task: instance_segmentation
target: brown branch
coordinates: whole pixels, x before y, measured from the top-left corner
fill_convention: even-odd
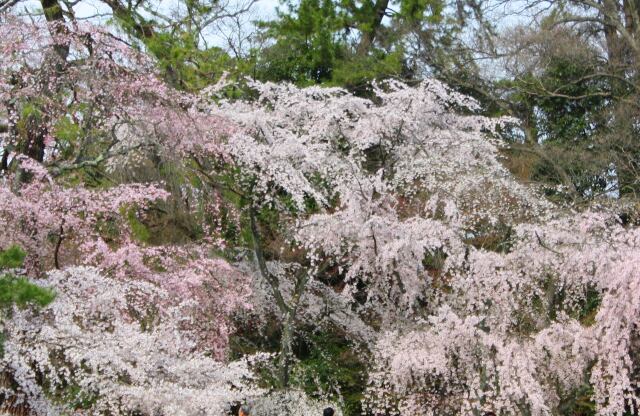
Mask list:
[[[58,237],[55,248],[54,253],[54,262],[55,268],[59,270],[60,268],[59,258],[59,254],[62,242],[64,238],[64,219],[63,219],[59,229]]]
[[[538,242],[540,246],[556,254],[561,255],[563,254],[547,246],[543,241],[537,232],[536,230],[535,234]]]
[[[253,243],[253,249],[260,273],[270,286],[277,305],[282,314],[288,314],[291,310],[290,306],[286,303],[280,289],[279,281],[277,277],[268,271],[262,247],[262,242],[256,219],[255,209],[252,207],[249,208],[250,223]]]
[[[539,157],[551,165],[551,166],[558,174],[565,187],[567,187],[573,200],[575,200],[579,195],[577,190],[570,177],[564,169],[560,167],[557,163],[546,155],[540,150],[533,147],[527,146],[512,146],[505,149],[512,151],[521,151],[531,153]]]

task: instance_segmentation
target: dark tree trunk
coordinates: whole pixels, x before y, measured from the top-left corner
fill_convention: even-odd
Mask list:
[[[366,56],[375,40],[383,18],[387,9],[390,0],[376,0],[373,11],[373,15],[368,23],[368,27],[364,30],[362,30],[362,36],[357,48],[357,56]]]

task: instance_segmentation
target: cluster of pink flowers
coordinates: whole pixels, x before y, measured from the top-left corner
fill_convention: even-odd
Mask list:
[[[171,413],[177,415],[221,415],[227,410],[229,403],[257,396],[262,392],[254,386],[248,359],[227,363],[207,356],[196,348],[198,341],[190,337],[188,332],[180,331],[185,315],[181,307],[158,308],[170,294],[152,284],[134,280],[120,281],[103,276],[96,268],[73,267],[65,270],[52,272],[39,283],[55,289],[57,297],[53,304],[39,312],[17,310],[4,326],[7,336],[4,355],[0,362],[5,372],[10,372],[17,387],[0,389],[5,402],[18,406],[26,404],[32,413],[38,415],[65,414],[83,402],[91,404],[79,414],[109,413],[114,415]],[[65,398],[67,402],[60,403],[50,399],[57,396]],[[70,395],[68,385],[77,388],[75,395]],[[47,379],[46,385],[37,381]]]
[[[265,393],[251,387],[249,367],[241,363],[224,363],[235,311],[256,307],[263,311],[279,302],[283,320],[315,322],[328,318],[372,352],[373,362],[363,406],[373,414],[474,414],[478,413],[551,415],[586,386],[599,415],[636,414],[640,406],[640,230],[620,223],[615,206],[579,212],[548,203],[536,189],[519,183],[500,162],[500,128],[516,121],[477,116],[478,103],[432,79],[412,88],[394,81],[375,87],[376,100],[360,99],[339,88],[306,88],[249,81],[258,98],[250,100],[225,100],[213,86],[198,96],[176,92],[158,80],[148,59],[97,28],[70,28],[54,42],[42,27],[26,25],[34,41],[18,36],[15,21],[0,26],[0,50],[13,58],[0,65],[0,103],[7,114],[11,132],[2,139],[3,152],[20,144],[21,115],[36,98],[43,114],[37,133],[47,148],[40,161],[12,154],[10,168],[0,177],[0,247],[17,242],[29,253],[27,269],[34,278],[55,267],[43,283],[55,287],[59,298],[42,313],[18,310],[5,326],[8,334],[6,363],[20,390],[0,392],[24,399],[39,415],[58,411],[36,379],[47,377],[54,390],[73,383],[95,400],[92,411],[188,414],[219,414],[231,401]],[[132,208],[140,218],[158,201],[173,197],[159,184],[126,183],[102,190],[68,184],[65,172],[100,164],[112,173],[148,160],[156,154],[170,159],[202,181],[182,188],[212,220],[201,227],[207,234],[202,240],[180,245],[151,245],[137,241],[125,214]],[[255,246],[255,259],[239,251],[240,265],[232,265],[212,254],[224,244],[220,217],[224,207],[240,226],[246,212],[223,200],[224,193],[234,193],[248,209],[256,242],[255,213],[265,208],[278,212],[278,248],[270,247],[266,262]],[[61,42],[81,58],[61,72],[51,70],[51,48]],[[80,127],[81,137],[65,138],[55,130],[62,119]],[[88,156],[82,153],[95,148],[107,149]],[[261,273],[251,273],[257,258]],[[339,281],[331,288],[322,281]]]
[[[129,180],[109,186],[78,185],[82,168],[101,168],[118,173],[159,153],[172,160],[186,160],[196,156],[221,158],[220,140],[236,131],[233,122],[195,109],[201,98],[172,90],[155,75],[152,61],[103,29],[88,25],[70,25],[63,31],[50,31],[46,24],[30,23],[8,15],[0,26],[0,49],[7,58],[0,63],[0,116],[7,114],[8,133],[0,138],[0,154],[7,163],[0,172],[0,249],[16,243],[28,253],[24,272],[36,282],[53,288],[57,295],[55,302],[43,311],[14,311],[3,327],[8,336],[2,367],[17,387],[0,391],[0,401],[25,406],[36,414],[63,414],[84,400],[91,403],[89,413],[129,414],[133,412],[155,413],[159,410],[173,414],[220,414],[234,401],[257,395],[246,360],[228,363],[228,340],[234,329],[232,319],[237,311],[250,308],[251,291],[249,277],[213,253],[220,248],[219,225],[203,223],[204,239],[181,245],[151,245],[140,240],[132,229],[132,221],[145,221],[150,210],[172,197],[164,183],[142,183]],[[78,389],[78,396],[61,405],[52,397],[68,395],[67,385]],[[52,52],[61,44],[70,50],[67,60],[62,63]],[[202,201],[208,216],[215,215],[218,201]],[[42,153],[31,151],[41,145]]]
[[[344,281],[340,291],[360,313],[350,316],[354,339],[362,339],[362,325],[375,325],[373,346],[375,365],[364,405],[374,414],[467,414],[490,411],[500,414],[552,415],[586,385],[594,390],[590,398],[601,415],[620,415],[640,406],[638,346],[640,322],[638,289],[640,248],[637,229],[621,225],[614,207],[581,213],[548,203],[536,189],[519,184],[499,161],[499,127],[515,121],[456,114],[450,109],[463,107],[472,112],[478,104],[433,80],[414,88],[395,83],[378,88],[376,102],[354,97],[341,89],[297,88],[287,85],[253,83],[260,97],[253,102],[220,102],[210,111],[232,117],[245,129],[228,139],[227,151],[248,177],[246,194],[253,196],[255,205],[284,210],[280,197],[284,191],[299,209],[290,221],[282,224],[293,245],[304,249],[309,263],[333,262]],[[291,273],[277,273],[283,293],[291,294]],[[315,200],[320,212],[306,214],[306,202]],[[318,299],[314,287],[307,296],[319,302],[329,302],[330,296]],[[344,319],[342,312],[335,310],[335,320]],[[337,300],[334,308],[346,307]]]

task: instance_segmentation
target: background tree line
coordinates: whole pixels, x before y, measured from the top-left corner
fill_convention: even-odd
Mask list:
[[[248,76],[261,81],[287,81],[302,86],[316,84],[340,86],[366,96],[374,79],[397,78],[411,82],[432,76],[481,101],[488,115],[509,115],[518,118],[520,126],[508,135],[513,144],[506,154],[511,168],[522,180],[546,183],[548,195],[561,200],[587,200],[599,195],[635,198],[639,189],[638,106],[639,2],[628,0],[541,1],[421,0],[316,0],[282,1],[273,20],[256,15],[257,0],[237,2],[187,0],[164,7],[154,0],[106,0],[89,3],[85,0],[40,0],[39,10],[48,22],[67,22],[90,18],[112,21],[117,33],[154,56],[167,81],[181,90],[196,91],[216,82],[225,70],[237,78]],[[0,10],[23,8],[37,14],[38,6],[19,0],[1,0]],[[34,142],[29,151],[36,156],[44,146]],[[95,16],[86,16],[87,3],[99,10]],[[70,52],[59,47],[61,57]],[[80,19],[77,10],[84,10]]]

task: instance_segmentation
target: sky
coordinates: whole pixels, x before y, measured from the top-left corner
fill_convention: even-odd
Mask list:
[[[505,1],[501,0],[485,2],[488,12],[496,16],[496,21],[503,22],[503,25],[511,25],[530,21],[535,10],[527,10],[525,4],[528,3],[524,0]],[[102,2],[98,0],[80,0],[74,7],[74,11],[78,19],[105,20],[109,18],[109,8]],[[257,0],[250,15],[245,16],[244,26],[246,32],[250,32],[253,27],[251,22],[255,20],[269,20],[275,17],[275,12],[280,0]],[[228,33],[232,31],[230,27],[223,24],[215,27],[207,34],[206,39],[208,46],[218,46],[226,49],[228,41]],[[160,0],[153,3],[158,5],[156,10],[166,13],[177,8],[181,4],[181,0]],[[28,0],[21,3],[21,7],[25,7],[33,11],[40,9],[38,0]],[[230,8],[237,7],[250,0],[219,0],[227,3]]]
[[[75,16],[78,20],[87,20],[104,23],[111,17],[110,8],[103,2],[99,0],[79,0],[73,8]],[[244,17],[245,32],[250,32],[253,27],[252,21],[259,20],[269,20],[275,18],[276,12],[276,8],[279,4],[279,0],[256,0],[251,9],[251,13]],[[208,46],[216,46],[224,48],[228,47],[228,37],[220,32],[231,32],[231,28],[222,24],[221,27],[213,27],[206,39]],[[27,0],[19,3],[16,10],[19,13],[32,14],[41,13],[40,0]],[[161,0],[153,2],[157,10],[165,14],[169,14],[183,3],[179,0]],[[221,4],[226,2],[229,8],[233,8],[238,7],[250,0],[220,0]]]

